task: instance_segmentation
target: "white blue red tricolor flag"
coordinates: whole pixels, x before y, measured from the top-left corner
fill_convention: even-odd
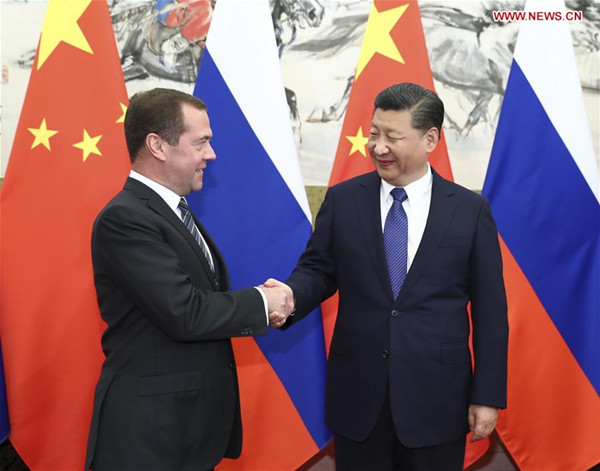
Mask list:
[[[194,94],[206,102],[214,136],[212,143],[218,158],[206,168],[202,191],[190,197],[190,204],[217,243],[228,265],[233,289],[260,284],[270,277],[285,280],[294,267],[311,233],[311,216],[300,172],[285,95],[268,0],[237,1],[219,0],[215,8]],[[294,470],[330,441],[331,434],[324,424],[324,390],[326,359],[321,314],[319,310],[285,333],[272,329],[267,336],[254,339],[235,339],[234,346],[240,380],[242,416],[244,428],[244,446],[241,458],[235,462],[225,461],[218,469],[277,470]]]
[[[510,335],[509,344],[508,409],[500,414],[498,432],[521,470],[569,471],[586,470],[600,461],[600,183],[568,23],[555,21],[522,22],[519,34],[483,192],[489,198],[502,241],[509,310]],[[526,10],[565,12],[563,1],[526,2]]]

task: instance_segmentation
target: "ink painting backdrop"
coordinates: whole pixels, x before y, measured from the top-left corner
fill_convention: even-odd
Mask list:
[[[446,105],[445,132],[449,155],[455,181],[471,189],[480,190],[483,184],[520,22],[493,22],[492,11],[523,10],[524,1],[420,0],[419,7],[436,89]],[[327,186],[372,0],[270,0],[286,90],[305,186]],[[214,5],[212,0],[188,2],[184,0],[108,0],[129,94],[156,86],[175,88],[192,93]],[[2,81],[1,103],[2,108],[1,177],[4,175],[46,7],[48,1],[3,0],[0,5]],[[566,7],[583,13],[583,21],[570,23],[587,114],[597,159],[600,147],[600,2],[596,0],[569,0]]]

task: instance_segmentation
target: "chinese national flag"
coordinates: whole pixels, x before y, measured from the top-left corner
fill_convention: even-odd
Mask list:
[[[49,0],[38,48],[21,114],[1,195],[2,213],[1,240],[1,329],[11,427],[11,442],[31,470],[83,470],[94,390],[103,357],[99,338],[105,327],[100,318],[93,281],[90,245],[92,223],[98,212],[122,186],[129,168],[122,123],[127,102],[127,96],[106,0]]]
[[[329,182],[330,187],[344,180],[375,170],[366,149],[375,98],[380,91],[394,84],[410,81],[431,90],[435,90],[417,1],[387,0],[375,0],[369,16],[347,109]],[[453,181],[445,140],[442,134],[439,144],[430,157],[430,163],[442,177]],[[322,304],[324,330],[328,350],[337,314],[338,298],[337,293]],[[467,445],[465,467],[477,460],[488,449],[488,440]]]

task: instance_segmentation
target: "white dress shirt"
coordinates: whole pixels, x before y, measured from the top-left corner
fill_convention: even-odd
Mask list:
[[[410,268],[422,239],[427,221],[431,202],[432,182],[432,173],[429,164],[428,165],[426,174],[417,180],[404,187],[407,198],[402,204],[404,210],[407,216],[408,227],[407,272]],[[393,197],[390,192],[396,187],[391,185],[382,179],[381,181],[380,200],[382,234],[385,229],[385,223],[387,215],[393,203]]]

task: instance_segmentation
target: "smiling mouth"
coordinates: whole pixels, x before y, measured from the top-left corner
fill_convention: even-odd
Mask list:
[[[394,161],[392,160],[381,160],[377,159],[377,164],[381,167],[388,167],[394,163]]]

